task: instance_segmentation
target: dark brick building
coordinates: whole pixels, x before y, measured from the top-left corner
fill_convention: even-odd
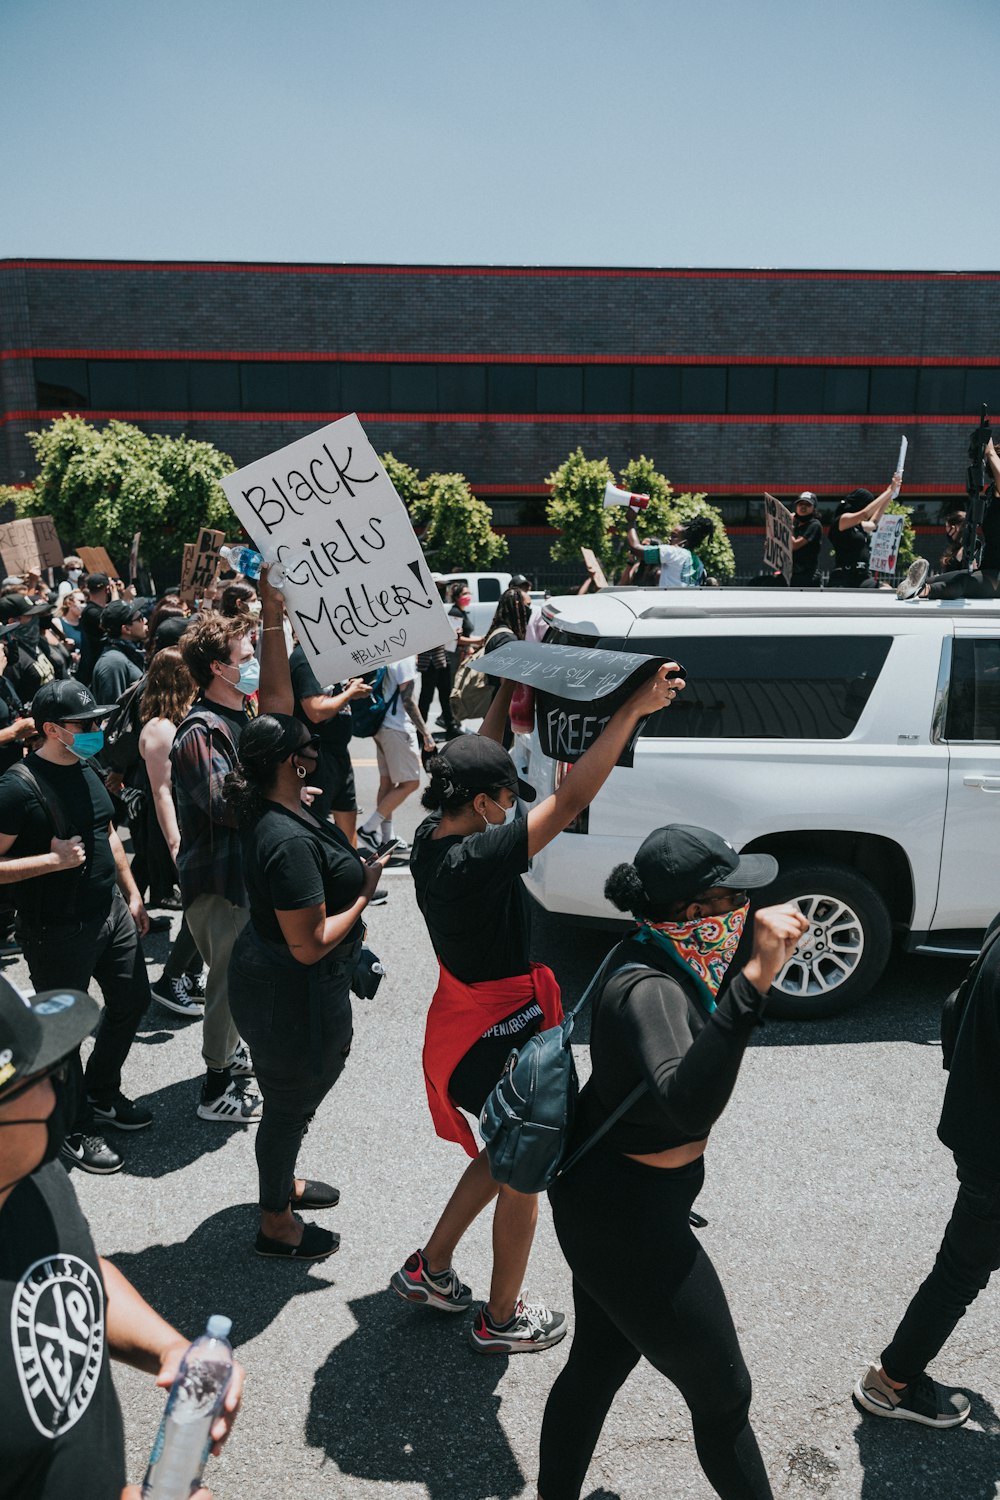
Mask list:
[[[97,421],[120,416],[147,428],[212,440],[242,465],[350,409],[358,411],[377,449],[390,450],[422,470],[460,470],[493,506],[500,525],[543,526],[544,478],[575,445],[618,466],[645,452],[680,490],[705,490],[736,527],[757,521],[760,492],[839,494],[858,484],[878,490],[890,475],[902,430],[910,443],[904,495],[927,521],[963,489],[966,435],[984,399],[1000,412],[1000,357],[993,345],[992,296],[1000,285],[999,273],[702,271],[654,269],[139,263],[10,260],[0,264],[0,481],[26,482],[34,470],[26,432],[67,409]]]

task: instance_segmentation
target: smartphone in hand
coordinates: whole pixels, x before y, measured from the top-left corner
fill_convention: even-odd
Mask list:
[[[371,856],[372,861],[380,860],[390,854],[403,841],[399,838],[393,838],[381,843]]]

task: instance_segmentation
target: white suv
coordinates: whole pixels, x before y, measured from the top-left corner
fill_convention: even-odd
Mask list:
[[[775,854],[782,871],[764,899],[797,901],[812,925],[773,991],[772,1010],[789,1018],[829,1015],[863,998],[884,971],[894,931],[908,950],[949,955],[977,952],[980,936],[1000,906],[1000,604],[971,601],[900,603],[891,592],[851,591],[613,589],[596,595],[550,599],[551,641],[652,654],[677,660],[686,668],[687,687],[671,708],[645,722],[632,769],[616,768],[585,816],[534,859],[525,883],[544,908],[592,919],[620,917],[603,897],[603,882],[614,864],[630,858],[651,828],[674,821],[711,826],[741,849]],[[541,796],[551,791],[565,769],[542,756],[535,735],[519,738],[514,755]]]

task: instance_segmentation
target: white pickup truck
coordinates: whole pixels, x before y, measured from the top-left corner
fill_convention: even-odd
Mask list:
[[[863,998],[884,971],[894,933],[909,951],[971,955],[1000,905],[1000,602],[900,603],[892,592],[610,589],[594,595],[549,600],[550,641],[652,654],[681,661],[688,685],[672,707],[647,721],[637,744],[633,769],[617,768],[585,815],[534,859],[525,883],[544,908],[591,920],[618,915],[603,897],[603,882],[614,864],[630,858],[651,828],[675,821],[711,826],[742,850],[768,851],[779,859],[781,874],[764,899],[794,899],[809,918],[811,928],[777,982],[771,1008],[788,1017],[826,1016]],[[514,754],[539,794],[549,793],[565,769],[542,756],[536,735],[519,737]]]

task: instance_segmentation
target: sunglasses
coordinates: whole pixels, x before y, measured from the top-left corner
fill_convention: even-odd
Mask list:
[[[310,752],[319,757],[320,739],[318,734],[313,734],[307,739],[301,742],[291,754],[300,754]]]
[[[65,1060],[39,1073],[32,1075],[13,1090],[0,1095],[0,1106],[4,1106],[24,1095],[46,1079],[53,1079],[58,1082],[66,1083],[69,1072],[69,1063]]]

